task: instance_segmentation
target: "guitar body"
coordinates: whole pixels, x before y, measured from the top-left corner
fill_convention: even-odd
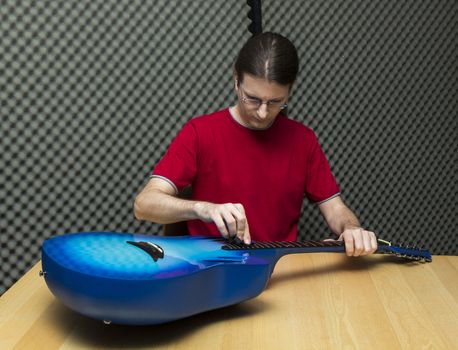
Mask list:
[[[163,323],[234,304],[256,297],[264,290],[278,260],[285,254],[323,252],[345,252],[344,242],[318,242],[314,241],[294,242],[254,242],[248,246],[241,243],[228,242],[220,238],[182,236],[174,237],[149,236],[136,234],[105,232],[88,232],[62,235],[47,239],[42,246],[42,272],[49,289],[62,302],[70,308],[89,317],[119,324],[143,325]],[[379,240],[378,253],[394,254],[409,260],[425,262],[432,261],[429,251],[410,247],[393,246],[390,242]]]
[[[42,265],[46,282],[53,294],[68,307],[86,316],[121,324],[156,324],[170,321],[213,309],[235,304],[259,295],[265,288],[275,263],[279,257],[274,250],[257,251],[256,256],[245,251],[231,251],[221,250],[224,240],[199,237],[163,237],[116,233],[93,232],[56,236],[45,241],[42,248]],[[163,249],[163,257],[156,260],[141,248],[126,242],[153,242]]]

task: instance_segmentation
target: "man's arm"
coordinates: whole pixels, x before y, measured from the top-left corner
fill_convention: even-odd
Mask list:
[[[377,248],[377,240],[375,234],[362,228],[358,220],[352,211],[345,205],[340,196],[331,199],[318,205],[319,208],[329,227],[333,233],[339,236],[339,240],[343,240],[345,242],[346,252],[348,256],[360,256],[373,253]]]
[[[137,219],[150,221],[162,224],[166,224],[183,221],[198,219],[208,222],[214,222],[223,237],[227,238],[236,236],[247,244],[251,243],[248,224],[243,206],[239,203],[233,203],[217,204],[201,201],[194,201],[177,198],[173,186],[164,179],[153,177],[135,199],[134,208],[134,212]]]

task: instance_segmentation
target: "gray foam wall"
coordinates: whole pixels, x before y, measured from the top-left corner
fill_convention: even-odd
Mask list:
[[[161,226],[135,220],[132,211],[133,199],[177,132],[190,117],[223,108],[235,102],[231,81],[231,65],[238,50],[248,37],[245,1],[164,0],[158,1],[47,0],[43,1],[4,1],[0,5],[0,228],[1,250],[0,293],[4,291],[39,259],[40,246],[46,237],[73,231],[104,230],[159,234]],[[424,0],[420,1],[282,1],[264,0],[263,5],[264,30],[277,31],[289,37],[297,45],[301,59],[301,71],[290,102],[290,116],[305,123],[316,131],[343,192],[342,196],[358,215],[365,226],[394,241],[422,242],[436,254],[457,254],[457,95],[458,88],[457,59],[457,5],[455,1]],[[300,239],[319,239],[330,235],[316,208],[305,201],[300,227]]]

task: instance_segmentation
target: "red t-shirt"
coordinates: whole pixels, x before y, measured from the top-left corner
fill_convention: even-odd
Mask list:
[[[296,241],[298,224],[304,193],[311,202],[318,203],[335,196],[339,194],[339,188],[332,174],[327,160],[313,131],[307,127],[280,114],[269,128],[264,130],[255,130],[242,126],[231,115],[228,108],[217,112],[192,119],[181,130],[171,144],[167,152],[154,169],[153,175],[165,178],[180,191],[188,185],[192,185],[192,199],[218,203],[241,203],[244,207],[249,225],[252,239],[259,241]],[[188,221],[188,228],[191,235],[220,235],[216,225],[198,220]]]

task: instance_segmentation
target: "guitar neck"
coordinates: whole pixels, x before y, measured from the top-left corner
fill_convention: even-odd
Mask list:
[[[258,250],[271,249],[282,250],[284,254],[323,252],[345,252],[345,247],[343,241],[282,241],[280,242],[254,242],[249,245],[233,242],[225,244],[221,249],[228,250]]]
[[[344,253],[345,251],[345,245],[343,241],[286,241],[284,242],[254,242],[249,245],[243,243],[229,242],[222,246],[222,249],[227,250],[250,250],[252,251],[270,249],[274,249],[281,255],[300,253],[337,252]],[[389,242],[382,240],[378,240],[378,248],[375,253],[384,254],[392,254],[409,260],[413,260],[423,262],[432,262],[432,257],[428,250],[414,247],[410,247],[394,246]]]

